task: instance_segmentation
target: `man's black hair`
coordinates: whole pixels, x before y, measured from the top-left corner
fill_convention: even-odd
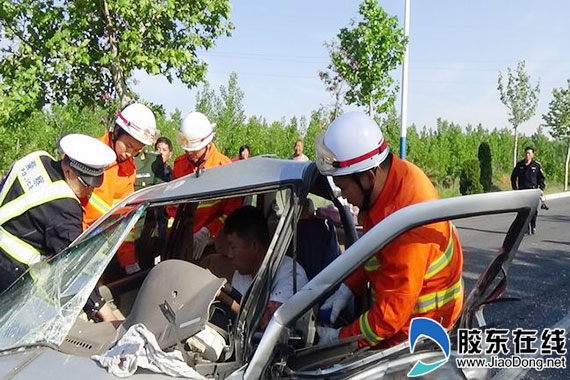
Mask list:
[[[270,233],[262,211],[253,206],[245,206],[236,210],[227,217],[224,226],[224,233],[227,235],[235,233],[239,238],[246,240],[254,239],[263,245],[263,247],[268,248],[270,241]]]
[[[249,146],[246,144],[245,144],[241,146],[240,145],[238,155],[240,155],[241,157],[241,155],[244,150],[248,150],[250,153],[251,155],[251,150]]]
[[[173,145],[170,139],[166,137],[159,137],[156,141],[155,146],[154,146],[156,150],[159,143],[163,143],[167,145],[170,152],[171,151],[172,153],[173,149]]]
[[[527,148],[526,146],[524,150],[525,152],[529,150],[531,150],[534,154],[535,152],[535,151],[533,147],[531,146],[527,146]]]

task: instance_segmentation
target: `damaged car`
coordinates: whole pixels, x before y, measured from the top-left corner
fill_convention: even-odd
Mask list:
[[[126,198],[86,231],[68,248],[52,258],[34,265],[0,297],[0,376],[10,378],[55,377],[91,379],[116,378],[91,357],[104,355],[134,326],[143,326],[152,333],[160,349],[167,353],[178,351],[181,359],[200,377],[242,379],[278,378],[307,379],[318,378],[341,379],[394,378],[405,376],[417,361],[433,362],[443,357],[440,347],[431,340],[421,338],[412,351],[408,342],[383,350],[359,347],[354,337],[319,345],[316,330],[318,307],[350,274],[402,233],[429,223],[494,214],[510,214],[514,216],[502,245],[466,297],[461,317],[451,335],[459,328],[485,327],[484,309],[501,297],[506,287],[508,269],[523,237],[529,218],[536,210],[541,192],[537,190],[483,194],[438,200],[409,206],[392,214],[360,238],[349,208],[344,205],[328,179],[320,175],[314,163],[257,157],[187,176],[174,181],[143,189]],[[207,259],[223,250],[215,244],[199,258],[192,255],[194,217],[199,208],[238,199],[241,204],[253,205],[262,211],[273,235],[262,264],[245,294],[233,294],[229,280],[208,266]],[[262,326],[262,319],[279,266],[286,255],[296,259],[310,276],[304,287],[294,284],[295,294],[275,312],[267,326]],[[81,309],[96,286],[117,312],[125,317],[119,322],[94,322],[87,319]],[[141,271],[114,279],[109,268],[117,265],[114,255],[134,233]],[[307,217],[303,210],[308,198],[334,204],[339,211],[339,221],[336,225],[327,219]],[[433,374],[434,378],[482,379],[491,376],[485,369],[465,371],[454,366],[454,360],[450,360]],[[137,378],[170,378],[166,375],[139,369],[133,376]],[[219,300],[222,292],[240,303],[238,313]],[[355,306],[356,316],[366,304],[366,299]],[[452,340],[451,357],[458,356]],[[324,246],[330,247],[324,254],[318,250]]]

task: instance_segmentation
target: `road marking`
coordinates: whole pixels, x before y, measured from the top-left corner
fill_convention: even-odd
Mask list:
[[[519,379],[526,375],[530,368],[512,368],[508,369],[504,369],[500,371],[494,376],[493,376],[492,380],[514,380]],[[552,326],[551,329],[562,328],[566,329],[568,331],[570,328],[570,312],[565,317]],[[529,355],[529,357],[538,357],[541,355],[537,355],[531,356]]]

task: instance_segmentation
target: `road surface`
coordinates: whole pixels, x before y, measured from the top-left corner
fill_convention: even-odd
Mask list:
[[[550,327],[565,327],[567,331],[567,349],[570,349],[570,279],[570,197],[548,201],[551,210],[539,210],[536,235],[526,235],[522,242],[508,274],[507,289],[503,296],[517,298],[521,301],[507,302],[490,305],[484,313],[488,324],[498,328],[520,328],[541,330]],[[456,221],[462,245],[464,249],[464,276],[467,292],[471,289],[478,276],[493,258],[501,245],[507,230],[514,217],[514,213],[496,216],[480,217]],[[526,379],[570,379],[570,368],[565,370],[520,371],[514,370],[497,372],[495,378]],[[566,353],[567,362],[570,366],[570,354]]]

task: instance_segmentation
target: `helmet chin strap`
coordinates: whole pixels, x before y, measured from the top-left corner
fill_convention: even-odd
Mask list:
[[[353,173],[351,176],[354,181],[358,186],[363,196],[362,204],[360,208],[361,211],[368,211],[370,208],[370,201],[374,185],[370,190],[365,190],[360,179],[360,174],[362,173]]]
[[[197,159],[196,163],[194,163],[197,168],[201,167],[205,162],[206,157],[210,149],[211,144],[208,144],[203,154]]]

